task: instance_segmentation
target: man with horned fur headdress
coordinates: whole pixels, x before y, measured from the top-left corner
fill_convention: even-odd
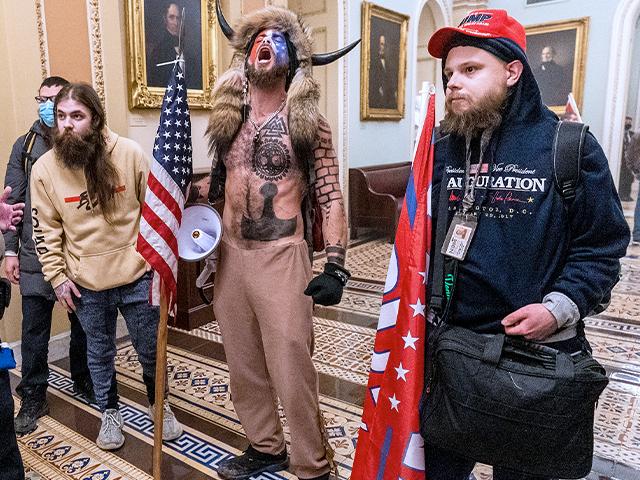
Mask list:
[[[236,51],[230,70],[221,77],[214,90],[213,109],[207,131],[213,163],[209,200],[213,202],[224,195],[223,234],[217,266],[214,311],[222,332],[231,378],[232,400],[250,443],[243,455],[220,462],[218,473],[222,478],[240,480],[266,471],[273,472],[287,468],[289,461],[278,410],[278,397],[283,407],[291,434],[291,470],[301,479],[328,479],[332,452],[327,442],[318,401],[318,377],[312,361],[313,337],[312,312],[314,302],[329,306],[339,302],[350,273],[344,268],[347,237],[347,229],[338,175],[338,161],[332,145],[331,128],[318,111],[319,87],[311,75],[311,66],[329,63],[353,48],[357,42],[334,54],[312,55],[311,33],[291,11],[276,7],[268,7],[244,17],[235,32],[226,24],[218,3],[218,15],[221,27]],[[310,198],[316,196],[322,215],[322,230],[327,258],[323,273],[313,279],[307,242],[310,223]]]

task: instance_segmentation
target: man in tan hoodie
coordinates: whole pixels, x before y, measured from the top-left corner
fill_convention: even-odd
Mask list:
[[[116,353],[115,335],[118,308],[123,315],[143,369],[143,376],[150,405],[149,412],[153,419],[156,343],[159,309],[148,303],[151,278],[144,260],[135,248],[148,171],[148,160],[139,145],[110,131],[105,124],[105,112],[95,91],[87,84],[70,84],[61,90],[55,101],[56,128],[52,150],[43,155],[33,168],[31,177],[33,237],[46,280],[51,282],[59,302],[69,311],[75,311],[87,336],[88,363],[98,406],[102,413],[102,425],[96,443],[101,449],[112,450],[121,447],[124,442],[122,417],[119,412],[114,360]],[[163,440],[174,440],[183,432],[165,398],[163,405],[164,411]]]

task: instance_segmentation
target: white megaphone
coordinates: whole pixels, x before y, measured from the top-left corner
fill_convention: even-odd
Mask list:
[[[183,213],[182,222],[177,234],[178,246],[178,251],[180,258],[188,262],[196,262],[210,257],[218,246],[221,240],[223,230],[221,217],[214,208],[206,204],[198,204],[186,208]],[[200,289],[215,270],[215,261],[208,261],[196,281],[196,286]]]

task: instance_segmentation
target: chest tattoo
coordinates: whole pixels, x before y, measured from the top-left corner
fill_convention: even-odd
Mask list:
[[[278,186],[274,183],[265,183],[260,190],[260,194],[264,197],[263,210],[262,215],[259,219],[255,220],[244,215],[241,221],[241,231],[243,238],[250,240],[263,241],[270,241],[294,235],[296,230],[297,222],[296,217],[289,219],[280,219],[276,217],[273,205],[273,200],[278,192]]]
[[[282,117],[275,117],[258,133],[254,139],[254,150],[251,162],[252,171],[260,178],[268,182],[276,182],[285,178],[291,169],[292,159],[290,151],[287,145],[282,139],[288,135],[287,126]]]

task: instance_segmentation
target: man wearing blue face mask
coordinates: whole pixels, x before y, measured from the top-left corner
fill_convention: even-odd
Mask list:
[[[22,298],[22,379],[16,390],[22,399],[21,408],[15,420],[15,429],[18,434],[26,434],[36,428],[38,418],[49,413],[46,397],[48,370],[48,353],[53,307],[57,298],[50,284],[44,280],[42,269],[37,256],[38,245],[32,240],[32,233],[38,226],[32,224],[32,215],[26,214],[15,230],[4,233],[6,246],[5,275],[13,283],[20,286]],[[31,197],[29,187],[31,168],[38,158],[51,148],[55,121],[53,109],[55,96],[69,82],[62,77],[52,76],[43,81],[35,98],[38,105],[39,117],[26,134],[16,139],[7,167],[4,185],[13,187],[7,203],[12,204],[24,202],[26,212],[31,212]],[[69,317],[71,325],[70,352],[70,366],[75,392],[94,402],[93,387],[87,366],[86,337],[75,314],[71,313]]]

